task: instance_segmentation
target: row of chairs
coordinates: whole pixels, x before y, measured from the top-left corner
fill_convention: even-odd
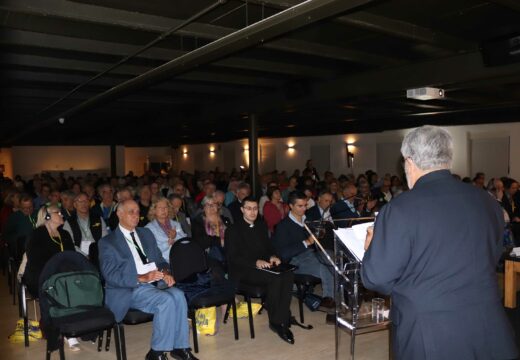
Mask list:
[[[106,330],[106,337],[105,350],[109,351],[112,329],[114,330],[117,360],[126,360],[126,348],[124,332],[124,325],[136,325],[154,320],[153,315],[142,312],[131,308],[121,323],[116,323],[110,311],[110,316],[105,313],[98,314],[99,318],[90,317],[88,323],[81,322],[70,322],[59,326],[60,331],[59,346],[60,360],[64,360],[63,337],[77,337],[95,332],[99,332],[98,343],[98,351],[102,351],[102,344],[103,336]],[[188,315],[192,323],[193,345],[195,353],[199,352],[195,314],[197,309],[223,305],[228,305],[224,322],[228,320],[229,309],[233,311],[234,340],[239,340],[235,298],[235,294],[242,296],[248,305],[250,334],[251,338],[255,337],[251,300],[255,298],[264,299],[266,290],[261,286],[241,283],[235,291],[215,293],[206,293],[192,299],[188,305]],[[188,256],[193,259],[199,257],[198,261],[193,261],[192,264],[200,264],[200,268],[188,269],[188,272],[198,272],[206,269],[205,254],[195,243],[186,240],[177,242],[174,246],[178,251],[172,251],[172,264],[176,264],[175,256],[184,257]],[[303,299],[308,289],[320,283],[319,279],[309,275],[295,275],[295,282],[299,307],[300,322],[304,323]],[[25,346],[29,346],[28,331],[27,290],[23,283],[18,285],[19,293],[20,314],[24,320]],[[186,269],[178,269],[174,266],[172,270],[175,277],[183,278],[189,276]],[[48,345],[46,359],[50,358],[51,351]],[[77,254],[80,258],[84,259],[83,255]]]

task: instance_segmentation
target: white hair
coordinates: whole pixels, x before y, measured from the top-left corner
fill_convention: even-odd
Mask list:
[[[401,152],[405,159],[410,158],[418,168],[424,171],[428,170],[443,169],[450,169],[452,164],[453,152],[453,141],[451,135],[444,129],[435,126],[425,125],[409,132],[405,137],[402,143]]]

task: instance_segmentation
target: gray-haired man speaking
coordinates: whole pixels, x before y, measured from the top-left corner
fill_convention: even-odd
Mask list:
[[[373,232],[368,234],[366,243],[367,251],[363,260],[362,279],[365,287],[392,296],[391,317],[394,329],[393,347],[396,359],[514,359],[518,356],[511,327],[506,317],[499,297],[495,267],[501,254],[504,223],[500,207],[488,194],[452,178],[450,171],[453,153],[452,139],[448,132],[438,127],[423,126],[408,133],[402,143],[401,152],[405,161],[405,169],[410,189],[383,207],[378,215]]]

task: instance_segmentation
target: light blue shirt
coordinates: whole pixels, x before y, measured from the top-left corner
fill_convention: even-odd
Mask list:
[[[156,240],[158,247],[160,250],[165,261],[169,263],[169,255],[171,247],[168,241],[168,237],[156,219],[146,225],[145,227],[151,230]],[[176,229],[176,236],[174,241],[187,237],[186,233],[183,231],[180,223],[176,221],[169,219],[171,227]]]

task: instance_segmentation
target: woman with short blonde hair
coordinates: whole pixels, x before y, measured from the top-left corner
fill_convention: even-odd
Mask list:
[[[162,197],[154,200],[153,201],[148,214],[149,223],[145,227],[152,231],[158,246],[163,256],[164,260],[169,263],[169,255],[171,247],[175,241],[187,237],[186,233],[183,231],[180,223],[172,219],[173,215],[173,207],[167,198]]]

